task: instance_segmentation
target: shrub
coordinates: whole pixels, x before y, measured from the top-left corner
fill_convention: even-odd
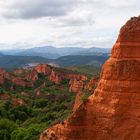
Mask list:
[[[55,120],[56,116],[55,117],[55,113],[48,112],[41,120],[41,122],[44,122],[51,121]]]
[[[15,123],[7,119],[1,119],[0,122],[0,140],[10,140],[11,138],[11,134],[15,129],[16,131],[17,127]]]
[[[11,135],[11,140],[22,140],[25,134],[25,133],[24,129],[18,129],[14,131],[13,131]]]
[[[7,117],[7,113],[5,109],[2,107],[0,107],[0,117],[5,117],[6,118]]]
[[[25,121],[30,115],[31,113],[31,109],[30,109],[25,106],[18,106],[18,107],[10,109],[8,113],[9,114],[9,118],[15,121],[17,120],[21,121]]]
[[[6,102],[5,100],[4,107],[7,111],[8,110],[12,107],[12,105],[11,101],[7,100]]]
[[[2,88],[0,86],[0,94],[4,94],[6,91]]]
[[[85,92],[87,93],[83,93],[85,94],[81,96],[81,100],[84,102],[85,102],[89,99],[88,98],[91,94],[89,92]]]
[[[46,99],[39,99],[35,101],[34,106],[39,108],[43,108],[47,106],[48,104],[48,100]]]

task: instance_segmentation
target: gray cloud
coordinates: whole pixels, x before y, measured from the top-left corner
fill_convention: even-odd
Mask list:
[[[0,43],[10,44],[9,45],[0,45],[0,50],[4,46],[4,47],[9,46],[6,48],[14,48],[14,46],[19,46],[16,48],[25,48],[33,46],[48,45],[46,44],[57,46],[55,47],[73,46],[71,47],[78,46],[90,47],[92,46],[111,47],[115,41],[119,31],[120,27],[132,16],[137,16],[140,11],[140,0],[78,0],[0,0],[0,34],[1,38]],[[22,44],[22,41],[25,41],[25,45]],[[27,45],[31,43],[33,45]]]
[[[82,16],[82,17],[77,15],[77,17],[76,17],[72,15],[73,16],[65,16],[60,18],[59,16],[59,18],[55,18],[51,20],[52,25],[55,25],[55,27],[76,27],[87,26],[91,26],[95,24],[95,20],[91,17],[87,16]]]
[[[48,17],[63,16],[67,14],[76,6],[77,2],[77,0],[26,0],[22,1],[16,0],[11,0],[11,3],[7,5],[6,9],[3,14],[4,17],[9,18],[13,18],[28,19],[33,18]]]

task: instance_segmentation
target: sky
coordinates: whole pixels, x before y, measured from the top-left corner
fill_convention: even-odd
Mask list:
[[[0,0],[0,50],[5,49],[25,49],[35,47],[45,46],[66,47],[94,47],[111,48],[113,45],[118,35],[119,31],[121,27],[131,17],[140,15],[140,0]]]

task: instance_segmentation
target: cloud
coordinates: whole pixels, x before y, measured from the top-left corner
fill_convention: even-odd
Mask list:
[[[15,18],[26,19],[38,18],[45,17],[54,17],[67,15],[76,5],[78,1],[76,0],[22,0],[24,1],[16,0],[9,0],[10,2],[7,1],[8,4],[5,4],[5,11],[3,12],[3,16],[7,18],[12,18],[17,19]]]
[[[7,48],[13,48],[13,46],[16,46],[16,48],[24,48],[36,46],[47,45],[52,45],[58,47],[65,47],[69,46],[74,47],[74,46],[87,47],[97,46],[102,47],[111,47],[116,39],[120,28],[131,16],[137,16],[140,11],[140,0],[78,0],[0,0],[0,34],[1,38],[0,43],[4,43],[0,46],[0,50],[4,46]],[[8,45],[2,45],[7,43]],[[11,46],[10,44],[15,44]]]

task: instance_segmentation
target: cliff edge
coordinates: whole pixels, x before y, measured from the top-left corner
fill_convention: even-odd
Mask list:
[[[132,18],[121,28],[119,36],[114,46],[110,57],[103,66],[99,82],[95,91],[88,99],[88,100],[79,106],[79,107],[67,120],[60,124],[53,126],[42,133],[39,140],[139,140],[140,138],[140,16]]]

